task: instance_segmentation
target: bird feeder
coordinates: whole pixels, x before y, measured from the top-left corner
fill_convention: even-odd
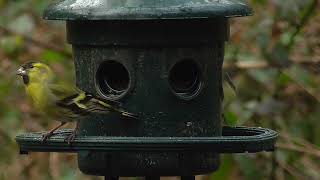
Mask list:
[[[63,0],[52,4],[44,11],[44,20],[66,20],[68,42],[72,45],[76,72],[76,83],[80,89],[106,99],[121,102],[124,109],[139,116],[137,120],[120,117],[112,113],[105,115],[93,115],[81,121],[79,134],[71,144],[64,142],[64,138],[72,131],[63,129],[45,143],[41,142],[41,132],[18,135],[16,139],[20,147],[21,153],[36,152],[70,152],[77,153],[80,170],[86,174],[110,177],[129,176],[145,176],[149,178],[157,178],[161,176],[181,176],[185,179],[193,179],[194,175],[211,173],[219,168],[219,153],[235,153],[269,151],[273,151],[277,133],[269,129],[240,127],[234,128],[222,126],[222,103],[223,99],[222,76],[222,67],[224,56],[224,43],[229,39],[229,18],[252,15],[252,10],[240,0]]]

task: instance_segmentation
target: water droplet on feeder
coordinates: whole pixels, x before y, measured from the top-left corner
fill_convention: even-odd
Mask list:
[[[188,127],[190,127],[194,124],[191,122],[187,122],[186,125]]]

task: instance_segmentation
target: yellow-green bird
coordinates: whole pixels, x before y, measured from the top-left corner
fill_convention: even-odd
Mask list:
[[[120,103],[103,99],[82,91],[72,86],[65,83],[57,83],[55,75],[51,68],[46,64],[38,62],[29,62],[20,67],[17,71],[17,75],[22,76],[23,81],[27,95],[28,95],[37,111],[43,114],[56,118],[56,120],[61,122],[61,124],[53,129],[43,136],[43,143],[52,136],[55,131],[67,123],[75,121],[77,125],[71,135],[66,138],[69,144],[75,137],[79,128],[79,121],[85,117],[93,113],[104,113],[114,112],[127,117],[137,119],[137,116],[124,110],[120,107]]]

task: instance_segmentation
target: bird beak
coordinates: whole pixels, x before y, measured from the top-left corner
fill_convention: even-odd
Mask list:
[[[27,75],[26,69],[25,71],[23,67],[21,67],[17,70],[16,74],[22,76]]]

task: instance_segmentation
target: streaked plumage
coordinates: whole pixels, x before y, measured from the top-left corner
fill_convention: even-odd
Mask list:
[[[17,72],[18,75],[22,76],[25,86],[27,95],[31,98],[33,104],[37,111],[55,118],[62,123],[43,137],[44,142],[48,138],[53,135],[54,131],[56,130],[68,122],[77,122],[77,126],[71,136],[67,138],[69,144],[74,138],[78,129],[78,121],[93,113],[97,113],[101,114],[112,112],[118,113],[123,116],[136,119],[137,116],[122,109],[119,102],[110,101],[94,96],[91,94],[78,90],[78,89],[67,84],[55,82],[55,77],[50,67],[42,63],[33,62],[22,65]]]

